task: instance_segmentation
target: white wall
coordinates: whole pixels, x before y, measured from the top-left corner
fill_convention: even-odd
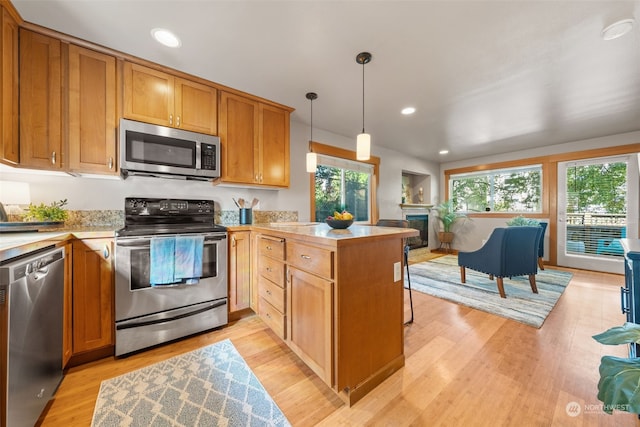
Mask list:
[[[212,183],[141,177],[130,177],[126,179],[97,177],[73,177],[63,173],[43,173],[0,166],[0,181],[20,181],[30,183],[31,199],[33,204],[48,203],[68,198],[68,210],[116,210],[123,209],[124,198],[132,196],[150,197],[199,198],[215,200],[216,209],[231,210],[236,209],[232,198],[259,199],[258,209],[266,211],[299,211],[299,221],[309,221],[309,175],[305,170],[305,157],[308,150],[309,127],[301,123],[291,122],[291,165],[290,188],[285,190],[271,190],[235,187],[216,186]],[[436,162],[425,162],[375,145],[375,135],[372,135],[372,154],[381,157],[378,199],[381,218],[401,218],[400,204],[402,171],[407,170],[432,176],[430,194],[437,196],[439,167]],[[349,138],[314,128],[314,141],[355,151],[355,137]]]
[[[461,161],[444,163],[440,164],[440,173],[439,186],[440,194],[444,194],[444,189],[447,184],[444,179],[444,171],[456,168],[528,158],[588,150],[601,148],[640,143],[640,131],[572,142],[539,148],[519,151]],[[465,223],[461,233],[457,233],[452,246],[456,249],[466,251],[474,250],[480,247],[482,243],[495,227],[506,226],[506,220],[493,218],[473,218],[473,220]],[[549,251],[548,234],[548,229],[545,236],[545,260]]]

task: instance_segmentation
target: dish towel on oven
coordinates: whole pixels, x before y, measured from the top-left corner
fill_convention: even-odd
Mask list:
[[[193,284],[197,283],[202,274],[203,256],[204,236],[177,236],[175,239],[175,269],[174,276],[176,280],[187,279],[186,284]]]
[[[150,282],[152,286],[169,284],[174,283],[174,278],[175,238],[171,237],[153,237],[150,241]]]

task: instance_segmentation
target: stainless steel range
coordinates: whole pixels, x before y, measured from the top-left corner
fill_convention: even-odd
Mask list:
[[[148,198],[125,198],[125,227],[116,232],[115,326],[116,332],[115,354],[118,356],[224,325],[228,324],[227,293],[227,238],[226,227],[214,224],[214,203],[210,200],[187,200]]]

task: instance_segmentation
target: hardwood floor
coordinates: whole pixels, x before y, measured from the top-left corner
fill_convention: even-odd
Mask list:
[[[625,322],[619,308],[623,276],[566,269],[574,273],[573,280],[540,330],[413,291],[415,322],[406,328],[405,356],[406,365],[350,409],[278,339],[257,316],[246,317],[224,328],[117,360],[110,358],[69,369],[43,421],[42,426],[89,426],[101,381],[226,338],[230,339],[287,417],[293,426],[358,426],[362,425],[469,426],[640,426],[636,416],[626,413],[604,414],[596,397],[599,360],[605,354],[626,355],[626,348],[599,345],[590,336]],[[576,416],[568,415],[567,408],[574,402],[580,411]]]

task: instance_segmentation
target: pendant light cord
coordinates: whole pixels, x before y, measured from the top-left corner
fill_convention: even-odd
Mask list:
[[[362,102],[363,106],[362,111],[362,121],[363,125],[362,132],[364,135],[365,131],[365,74],[364,69],[365,65],[365,61],[363,61],[362,64]]]

